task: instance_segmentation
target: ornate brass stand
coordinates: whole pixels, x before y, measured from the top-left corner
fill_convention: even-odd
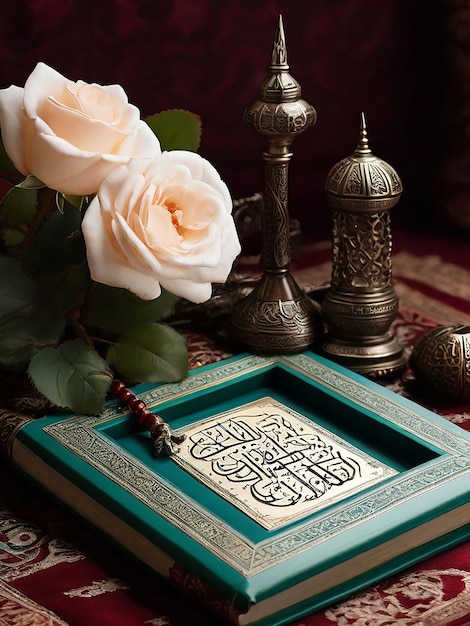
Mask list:
[[[397,173],[390,165],[374,156],[369,147],[365,117],[362,113],[359,143],[354,153],[334,166],[327,177],[326,190],[329,203],[333,209],[333,253],[331,287],[322,305],[322,314],[328,333],[322,349],[328,357],[360,373],[373,377],[386,376],[403,369],[406,363],[403,348],[391,334],[390,327],[397,314],[399,301],[392,284],[392,238],[390,224],[390,210],[399,200],[402,190],[401,182]]]
[[[268,74],[261,86],[260,98],[247,108],[244,116],[245,122],[267,139],[267,148],[263,155],[265,166],[265,179],[262,248],[261,256],[263,275],[253,291],[236,307],[229,320],[229,331],[232,337],[253,352],[263,354],[300,352],[316,341],[320,324],[319,313],[312,302],[300,288],[290,273],[289,215],[288,210],[288,168],[291,157],[290,146],[293,140],[316,122],[316,110],[301,97],[301,87],[290,74],[282,18],[279,17]]]

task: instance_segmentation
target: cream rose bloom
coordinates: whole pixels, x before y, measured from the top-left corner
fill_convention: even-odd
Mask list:
[[[96,281],[112,286],[127,288],[143,299],[154,299],[160,295],[162,287],[172,293],[197,303],[205,301],[212,296],[212,283],[221,283],[225,281],[240,250],[240,245],[231,213],[232,203],[228,189],[213,166],[196,153],[174,150],[163,154],[151,161],[136,160],[113,171],[106,179],[86,211],[82,224],[91,276]]]
[[[104,86],[70,81],[44,63],[39,63],[26,81],[24,88],[13,86],[0,91],[0,126],[5,149],[17,169],[24,175],[33,175],[50,188],[72,195],[90,195],[96,192],[104,179],[114,167],[128,162],[130,158],[152,158],[161,153],[159,142],[152,130],[140,117],[140,111],[128,102],[126,94],[119,85]]]

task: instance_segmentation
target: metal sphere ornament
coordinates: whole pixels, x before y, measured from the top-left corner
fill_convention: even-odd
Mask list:
[[[409,362],[417,383],[422,390],[436,398],[448,400],[466,402],[470,401],[470,325],[441,325],[427,332],[419,338],[413,347]]]

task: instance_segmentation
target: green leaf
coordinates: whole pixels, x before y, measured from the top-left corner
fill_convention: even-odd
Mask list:
[[[48,345],[55,345],[64,332],[65,321],[62,315],[55,309],[47,305],[36,283],[17,259],[6,257],[0,257],[0,365],[19,370],[24,369],[32,356],[39,350]]]
[[[23,225],[31,224],[35,211],[37,202],[37,191],[32,189],[25,190],[13,186],[5,195],[2,199],[0,205],[0,209],[8,225],[14,228]]]
[[[66,195],[60,192],[56,193],[56,204],[59,211],[63,214],[66,202],[80,211],[82,211],[83,207],[88,201],[88,196]]]
[[[46,348],[37,354],[32,360],[28,369],[28,373],[32,381],[39,391],[54,404],[80,414],[98,414],[103,408],[106,395],[112,380],[112,376],[105,361],[94,352],[80,339],[72,341],[65,341],[58,349]]]
[[[96,284],[90,300],[86,315],[86,323],[101,330],[116,334],[120,334],[130,327],[157,321],[166,313],[172,309],[179,298],[163,290],[161,296],[153,300],[145,301],[127,290],[108,286],[101,284]]]
[[[42,302],[42,296],[35,282],[32,278],[25,270],[18,260],[10,257],[0,257],[0,321],[5,320],[11,316],[26,316],[32,309]]]
[[[86,257],[85,244],[80,230],[81,220],[81,213],[75,208],[66,204],[63,213],[56,211],[51,217],[47,219],[38,232],[26,259],[28,265],[38,272],[44,274],[56,272],[58,268],[63,269],[84,261]]]
[[[32,311],[28,317],[19,317],[15,316],[0,326],[0,367],[15,372],[24,372],[32,357],[45,347],[56,345],[63,334],[65,327],[65,319],[56,311],[48,307],[43,307]]]
[[[173,109],[154,114],[145,120],[149,125],[159,139],[162,151],[175,150],[186,150],[196,152],[200,146],[201,134],[201,120],[199,116],[190,112],[179,109]]]
[[[125,378],[132,382],[173,382],[181,379],[187,374],[188,362],[188,353],[186,344],[183,337],[169,326],[155,323],[139,327],[135,327],[125,332],[114,345],[110,347],[107,356],[108,363]]]
[[[43,188],[46,186],[45,184],[33,175],[28,175],[24,180],[14,186],[20,189],[24,189],[35,190]]]

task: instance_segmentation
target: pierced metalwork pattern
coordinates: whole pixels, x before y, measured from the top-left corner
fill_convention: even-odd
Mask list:
[[[362,288],[381,288],[390,286],[392,282],[392,267],[391,258],[392,238],[390,224],[390,214],[386,212],[378,212],[374,214],[361,215],[336,211],[334,215],[334,224],[332,286],[349,289]]]

